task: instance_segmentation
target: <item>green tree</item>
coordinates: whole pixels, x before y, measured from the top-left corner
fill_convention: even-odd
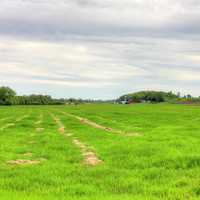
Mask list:
[[[155,91],[141,91],[139,92],[133,93],[122,96],[118,99],[118,102],[122,101],[126,101],[141,102],[146,101],[144,102],[149,102],[156,103],[168,101],[173,100],[177,98],[177,95],[172,93],[172,92]]]
[[[12,89],[8,87],[0,87],[0,105],[10,105],[12,104],[12,100],[13,100],[16,94],[16,92]]]

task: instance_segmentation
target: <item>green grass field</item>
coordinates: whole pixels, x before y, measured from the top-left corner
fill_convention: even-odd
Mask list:
[[[57,199],[76,200],[89,199],[93,200],[102,199],[108,200],[157,199],[181,200],[200,199],[200,107],[188,105],[149,104],[125,105],[96,105],[68,106],[52,106],[0,107],[0,200],[15,200],[53,200]]]

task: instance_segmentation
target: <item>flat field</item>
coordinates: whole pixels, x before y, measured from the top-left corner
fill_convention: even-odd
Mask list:
[[[200,107],[188,105],[150,104],[125,105],[91,104],[92,105],[64,106],[52,106],[0,107],[0,200],[53,200],[57,199],[76,200],[84,200],[88,199],[95,200],[123,200],[136,199],[145,200],[156,199],[181,200],[200,199]]]

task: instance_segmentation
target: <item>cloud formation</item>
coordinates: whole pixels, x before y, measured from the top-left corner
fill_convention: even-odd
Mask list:
[[[180,91],[184,93],[191,93],[195,95],[200,95],[196,85],[200,83],[200,27],[199,23],[200,17],[200,2],[196,0],[147,0],[109,0],[105,1],[95,0],[33,0],[1,0],[0,5],[0,85],[5,84],[13,86],[22,93],[40,92],[45,93],[50,90],[54,96],[68,96],[98,98],[113,98],[123,93],[143,89],[159,89]],[[57,90],[54,93],[51,88]]]

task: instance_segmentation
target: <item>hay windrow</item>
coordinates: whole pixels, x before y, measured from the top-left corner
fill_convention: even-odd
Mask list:
[[[90,166],[96,166],[102,163],[103,163],[103,161],[99,159],[95,152],[94,152],[90,150],[92,148],[87,147],[87,146],[77,139],[73,139],[73,143],[80,148],[82,154],[84,158],[83,163],[84,164]]]
[[[114,128],[104,126],[97,123],[86,118],[81,117],[76,115],[63,112],[62,112],[64,115],[72,117],[80,121],[81,123],[89,125],[95,128],[103,130],[111,133],[118,134],[126,136],[141,136],[141,134],[136,132],[130,133],[132,132],[127,132],[119,130],[113,129]]]
[[[24,160],[21,159],[17,160],[13,160],[7,161],[7,164],[14,165],[31,165],[40,164],[41,162],[41,160]]]
[[[88,147],[77,138],[73,137],[73,134],[69,133],[66,133],[65,127],[62,122],[61,122],[59,118],[58,118],[53,115],[52,116],[52,117],[58,126],[59,126],[58,131],[62,134],[67,137],[71,137],[72,141],[72,143],[80,149],[81,153],[83,156],[84,157],[83,164],[90,166],[96,166],[102,163],[103,163],[103,161],[99,159],[95,153],[96,152],[94,152],[90,150],[94,148],[92,147]]]

